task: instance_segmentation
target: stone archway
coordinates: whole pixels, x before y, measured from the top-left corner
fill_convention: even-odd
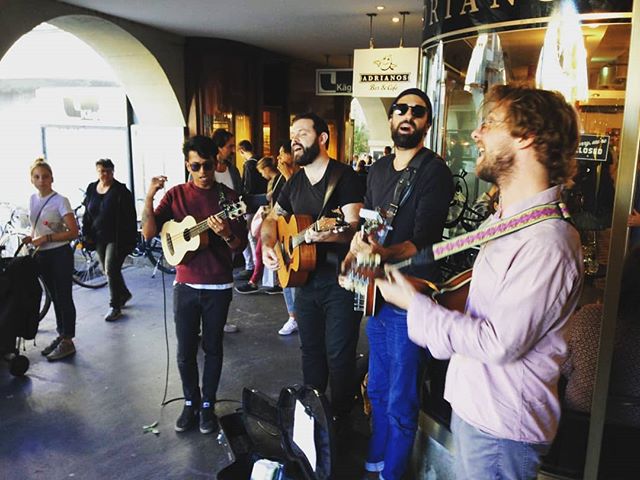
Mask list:
[[[131,143],[133,162],[132,179],[137,196],[143,196],[150,176],[161,173],[170,177],[172,183],[178,183],[184,180],[181,149],[185,127],[184,60],[183,38],[148,27],[65,4],[48,0],[0,0],[0,60],[17,40],[44,22],[52,25],[78,38],[88,45],[109,64],[126,93],[135,113],[135,123],[131,129]]]

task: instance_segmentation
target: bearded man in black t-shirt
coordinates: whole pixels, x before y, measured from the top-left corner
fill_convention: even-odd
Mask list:
[[[389,111],[389,122],[396,153],[382,157],[369,169],[365,201],[365,209],[381,208],[389,212],[391,202],[399,206],[384,241],[372,235],[366,238],[359,232],[354,236],[343,269],[359,254],[379,254],[383,262],[395,262],[409,258],[425,247],[441,240],[450,201],[453,195],[452,174],[441,158],[423,146],[426,134],[432,123],[432,106],[427,96],[419,88],[404,90],[394,101]],[[411,342],[408,336],[406,311],[385,303],[369,320],[366,328],[369,341],[369,364],[368,393],[372,406],[372,433],[365,467],[371,478],[400,479],[406,470],[416,431],[419,408],[418,375],[425,355],[421,348]],[[408,274],[432,281],[438,280],[439,273],[436,265],[407,268]],[[396,186],[403,175],[410,179],[409,186],[396,192]]]
[[[356,349],[359,333],[360,314],[353,311],[353,294],[341,288],[337,281],[337,274],[340,263],[348,251],[348,245],[357,227],[364,191],[351,167],[329,158],[327,151],[329,132],[326,122],[313,112],[294,117],[291,130],[291,148],[295,163],[302,168],[291,177],[284,186],[270,215],[264,220],[261,231],[263,263],[274,271],[280,266],[274,248],[276,241],[276,221],[278,216],[293,214],[305,214],[317,219],[320,215],[340,207],[351,228],[338,233],[332,231],[316,232],[310,229],[306,231],[305,242],[317,244],[316,270],[311,273],[306,284],[296,289],[295,308],[301,342],[303,375],[305,384],[310,385],[323,393],[330,384],[332,410],[337,419],[344,418],[351,409],[357,386],[355,369]],[[329,184],[337,178],[335,188],[323,209],[324,196]]]

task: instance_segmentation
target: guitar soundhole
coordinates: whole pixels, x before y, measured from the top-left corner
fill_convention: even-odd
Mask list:
[[[183,237],[186,242],[190,241],[191,237],[191,235],[188,229],[187,229],[183,231]]]

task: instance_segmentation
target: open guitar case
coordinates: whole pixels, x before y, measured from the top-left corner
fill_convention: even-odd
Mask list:
[[[250,480],[255,461],[266,459],[280,463],[282,467],[272,476],[259,478],[272,478],[276,480],[330,480],[334,465],[332,419],[326,397],[309,386],[290,386],[282,389],[277,401],[256,390],[244,388],[242,395],[242,407],[237,411],[219,418],[221,430],[218,439],[219,444],[226,450],[228,458],[232,463],[220,471],[217,476],[217,480]],[[313,440],[316,458],[315,465],[311,464],[304,452],[294,440],[295,409],[298,401],[304,409],[304,413],[313,421]],[[279,445],[273,445],[277,438]],[[265,432],[269,438],[265,440]]]

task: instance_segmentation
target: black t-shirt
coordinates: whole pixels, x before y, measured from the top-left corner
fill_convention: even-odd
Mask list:
[[[349,166],[331,159],[322,179],[313,186],[302,168],[285,183],[276,202],[288,213],[310,215],[314,220],[318,219],[323,203],[330,176],[334,170],[341,169],[342,173],[330,198],[323,211],[323,216],[327,216],[328,212],[344,205],[363,202],[364,190],[360,181],[354,171]],[[347,253],[349,244],[325,243],[318,243],[317,248],[317,268],[327,267],[334,270]]]
[[[422,161],[415,175],[411,192],[404,204],[399,208],[392,225],[393,229],[387,234],[385,246],[397,244],[409,240],[420,250],[441,240],[450,202],[453,195],[453,184],[452,175],[444,160],[424,147],[416,156],[422,156]],[[371,168],[368,174],[365,208],[372,209],[379,207],[387,209],[393,198],[396,186],[403,170],[396,171],[393,165],[394,154],[379,159]],[[421,266],[413,266],[405,270],[408,274],[435,280],[438,276],[438,269]]]

